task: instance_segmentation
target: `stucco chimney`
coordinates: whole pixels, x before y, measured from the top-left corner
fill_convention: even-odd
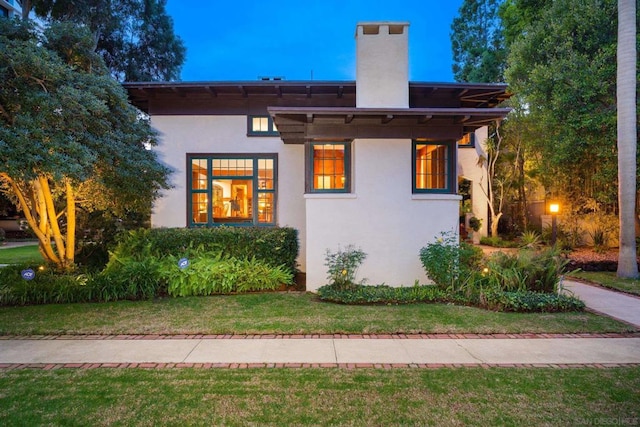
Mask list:
[[[357,24],[356,33],[357,58],[356,75],[356,108],[409,108],[408,77],[408,32],[409,22],[367,22]]]

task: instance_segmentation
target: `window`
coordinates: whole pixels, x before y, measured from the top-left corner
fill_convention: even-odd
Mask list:
[[[455,162],[454,161],[455,152],[453,142],[427,142],[413,141],[413,193],[435,192],[450,193],[454,192],[455,186],[452,182]]]
[[[458,146],[461,147],[474,147],[475,145],[475,133],[471,132],[464,135],[461,139],[457,141]]]
[[[276,199],[277,154],[239,155],[208,155],[190,154],[188,158],[189,204],[188,214],[190,226],[240,225],[275,225]]]
[[[313,142],[308,145],[307,156],[308,161],[307,174],[307,192],[350,192],[350,174],[351,142]]]
[[[271,136],[278,135],[278,133],[274,123],[271,117],[267,115],[254,115],[252,116],[248,116],[248,136]]]

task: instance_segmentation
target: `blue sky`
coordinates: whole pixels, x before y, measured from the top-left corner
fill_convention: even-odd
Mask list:
[[[260,76],[280,76],[292,80],[355,80],[355,27],[357,22],[376,21],[409,21],[409,77],[411,81],[453,82],[450,35],[452,21],[458,12],[463,0],[309,0],[305,1],[223,0],[167,0],[167,11],[174,21],[174,30],[184,41],[187,47],[187,58],[182,70],[182,81],[256,80]]]

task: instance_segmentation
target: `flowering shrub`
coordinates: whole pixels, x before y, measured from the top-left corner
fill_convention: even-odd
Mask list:
[[[325,264],[328,268],[328,274],[327,278],[330,285],[340,288],[344,288],[364,282],[364,279],[357,284],[355,280],[358,269],[366,257],[366,253],[352,245],[348,245],[344,250],[340,249],[334,253],[327,249],[325,259]]]

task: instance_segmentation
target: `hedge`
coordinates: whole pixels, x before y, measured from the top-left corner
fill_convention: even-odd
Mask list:
[[[118,258],[133,257],[139,259],[150,256],[161,258],[169,256],[187,256],[190,250],[196,249],[219,252],[224,256],[243,259],[252,257],[274,267],[283,266],[291,273],[295,274],[297,266],[296,259],[299,252],[298,232],[295,228],[283,227],[268,228],[260,227],[234,227],[223,226],[212,228],[164,228],[142,229],[123,234],[113,252]]]

